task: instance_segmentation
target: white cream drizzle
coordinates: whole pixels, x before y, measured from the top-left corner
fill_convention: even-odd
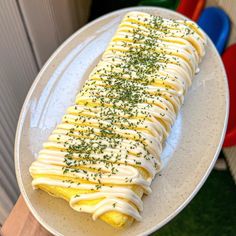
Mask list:
[[[43,145],[43,149],[39,152],[37,160],[30,166],[30,172],[33,177],[32,185],[37,188],[43,185],[84,190],[89,190],[89,192],[72,196],[69,202],[71,207],[78,211],[91,213],[94,220],[105,213],[115,211],[128,215],[137,220],[141,220],[140,213],[143,209],[142,194],[138,195],[132,190],[131,186],[139,186],[146,195],[151,192],[150,184],[160,168],[160,157],[164,140],[166,139],[175,120],[178,112],[184,100],[184,96],[191,85],[194,74],[199,72],[198,66],[205,53],[206,38],[203,32],[195,23],[188,21],[162,19],[162,26],[169,30],[166,34],[161,29],[153,28],[145,22],[151,22],[153,17],[148,14],[140,12],[131,12],[126,15],[98,65],[95,67],[83,89],[76,98],[76,104],[68,108],[67,112],[62,121],[52,133]],[[115,65],[114,71],[118,73],[122,71],[117,65],[122,64],[122,59],[129,49],[129,44],[138,49],[145,46],[145,40],[150,38],[149,31],[155,32],[156,46],[154,51],[165,55],[166,62],[160,58],[155,64],[160,68],[153,75],[153,84],[143,85],[133,81],[134,86],[143,90],[146,95],[145,102],[137,103],[135,108],[136,116],[131,118],[119,108],[124,106],[123,101],[117,102],[115,108],[110,100],[117,97],[117,94],[110,94],[106,89],[107,85],[105,76],[100,72],[100,68],[107,68],[108,73]],[[118,144],[114,147],[105,139],[100,139],[99,143],[105,147],[101,153],[92,153],[89,158],[86,153],[70,153],[70,158],[65,163],[65,158],[71,145],[91,144],[96,150],[96,138],[101,134],[100,125],[109,125],[109,121],[105,120],[101,112],[108,112],[112,107],[121,121],[113,123],[113,129],[119,137]],[[144,40],[139,42],[134,42],[132,29],[138,29]],[[57,175],[75,179],[75,181],[64,181],[56,178]],[[96,205],[86,204],[86,201],[101,199]],[[138,72],[132,72],[132,78],[138,78]],[[104,97],[102,107],[97,97]],[[122,78],[129,81],[129,76],[123,73]],[[146,171],[147,177],[140,172],[140,168]],[[150,115],[146,119],[144,111],[148,111]],[[88,134],[89,128],[93,128],[93,134]],[[88,110],[86,104],[93,104]],[[77,183],[81,179],[88,182]],[[121,122],[128,118],[129,123]],[[115,83],[115,79],[110,79],[111,83]],[[66,172],[64,168],[69,168]],[[97,171],[101,174],[96,175]],[[46,177],[50,175],[55,177]],[[99,183],[100,187],[96,188]]]

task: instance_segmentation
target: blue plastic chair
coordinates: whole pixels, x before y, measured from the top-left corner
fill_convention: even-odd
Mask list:
[[[229,36],[230,30],[230,21],[228,16],[222,9],[215,7],[207,7],[202,13],[198,21],[199,26],[206,32],[211,39],[215,45],[220,55],[223,51],[225,47]]]

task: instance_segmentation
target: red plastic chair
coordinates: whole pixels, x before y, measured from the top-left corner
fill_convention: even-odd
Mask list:
[[[194,21],[197,21],[205,5],[206,1],[207,0],[180,0],[179,4],[177,8],[177,12],[178,12],[186,16]]]
[[[229,88],[230,96],[230,103],[229,118],[228,125],[224,142],[223,147],[227,147],[231,146],[236,145],[236,44],[235,44],[225,49],[227,50],[223,53],[222,58],[226,71],[228,79]]]

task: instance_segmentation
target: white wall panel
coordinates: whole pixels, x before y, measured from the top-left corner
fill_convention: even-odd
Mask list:
[[[58,46],[75,31],[87,21],[90,7],[90,0],[0,0],[0,225],[3,223],[19,194],[18,186],[16,182],[14,166],[14,138],[19,114],[26,95],[39,69]]]
[[[14,139],[16,127],[20,110],[28,90],[32,83],[38,71],[35,61],[21,17],[16,0],[1,0],[0,3],[0,79],[0,223],[3,222],[17,198],[19,193],[18,187],[16,181],[14,167],[14,158],[13,154],[14,146]]]
[[[19,0],[19,2],[21,9],[29,35],[37,60],[39,67],[41,67],[58,46],[81,26],[85,24],[88,18],[89,11],[90,5],[90,0],[39,0]]]

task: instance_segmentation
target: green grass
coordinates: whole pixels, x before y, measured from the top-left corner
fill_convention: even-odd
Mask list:
[[[236,187],[230,174],[228,171],[219,171],[213,170],[206,182],[197,195],[185,209],[169,223],[158,231],[151,235],[153,236],[236,236]]]

